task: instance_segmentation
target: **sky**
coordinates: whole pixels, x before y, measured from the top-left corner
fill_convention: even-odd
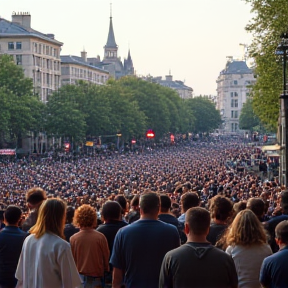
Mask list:
[[[185,81],[186,85],[192,87],[195,95],[216,95],[216,81],[220,71],[224,69],[227,61],[227,56],[232,56],[237,59],[243,57],[243,46],[238,45],[241,43],[250,45],[253,36],[245,31],[245,27],[252,18],[251,7],[242,0],[80,0],[0,0],[0,17],[11,21],[12,12],[30,12],[32,28],[43,33],[55,33],[55,39],[64,43],[62,47],[61,55],[79,55],[84,48],[88,57],[103,56],[108,34],[110,11],[110,3],[112,3],[113,26],[116,42],[119,47],[118,54],[122,59],[127,56],[129,47],[137,75],[165,76],[171,74],[174,80]]]

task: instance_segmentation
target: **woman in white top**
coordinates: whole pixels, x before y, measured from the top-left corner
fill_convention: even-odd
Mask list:
[[[66,209],[65,203],[59,199],[50,199],[43,202],[40,208],[38,218],[36,224],[30,230],[31,235],[26,238],[24,242],[16,273],[16,277],[18,280],[17,288],[76,288],[81,287],[81,281],[74,261],[69,243],[65,241],[64,232]]]
[[[272,254],[272,251],[267,242],[266,234],[262,224],[251,210],[246,209],[238,213],[227,232],[226,237],[226,243],[229,245],[225,251],[232,256],[235,264],[238,276],[238,288],[260,288],[262,287],[259,281],[259,275],[262,262],[266,257]]]

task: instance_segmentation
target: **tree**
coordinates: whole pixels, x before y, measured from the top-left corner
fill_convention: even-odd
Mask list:
[[[256,84],[252,86],[253,108],[258,117],[260,118],[261,122],[272,129],[276,130],[279,111],[279,96],[282,91],[281,87],[282,79],[282,64],[281,57],[275,55],[275,51],[280,41],[280,34],[288,31],[288,8],[287,1],[283,0],[244,0],[252,6],[253,17],[245,29],[253,34],[253,41],[249,48],[249,56],[254,59],[255,65],[255,73],[257,77]]]
[[[260,124],[260,123],[259,119],[255,113],[254,114],[252,103],[252,99],[247,99],[246,103],[244,103],[241,112],[239,119],[239,128],[241,129],[248,130],[252,132],[255,129],[252,129]]]
[[[5,144],[14,145],[17,143],[18,148],[22,147],[22,137],[25,132],[33,130],[40,122],[38,116],[39,109],[43,109],[43,104],[32,94],[32,80],[25,77],[22,67],[15,64],[12,57],[8,55],[0,55],[0,96],[1,102],[0,115],[1,125],[0,123],[1,143],[1,147]]]
[[[214,103],[213,103],[208,99],[204,97],[196,97],[194,98],[185,100],[185,103],[190,110],[193,111],[193,114],[195,118],[194,127],[193,126],[194,130],[193,132],[200,133],[206,132],[210,132],[217,128],[218,128],[221,123],[221,118],[220,114],[218,110],[217,111]]]

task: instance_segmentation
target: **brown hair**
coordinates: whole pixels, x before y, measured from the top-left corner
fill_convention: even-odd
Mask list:
[[[74,224],[82,228],[85,227],[92,227],[97,225],[97,218],[96,209],[90,206],[90,205],[85,204],[76,209],[74,217]]]
[[[228,219],[233,213],[233,202],[227,198],[219,195],[215,195],[210,201],[209,205],[209,209],[211,214],[211,218],[217,218],[215,219],[220,220],[224,221]]]
[[[207,233],[208,229],[210,226],[210,214],[206,209],[199,207],[194,207],[187,210],[185,218],[185,223],[187,223],[191,231],[196,235],[203,235]]]
[[[65,239],[64,233],[64,229],[66,214],[66,204],[60,199],[52,198],[43,202],[39,209],[39,213],[36,224],[30,229],[30,234],[35,234],[35,238],[39,238],[48,232],[55,234],[61,238]]]
[[[237,214],[228,231],[226,241],[228,245],[240,245],[247,246],[253,244],[259,244],[266,243],[267,239],[263,225],[261,223],[255,214],[249,209],[246,209],[241,211]]]
[[[34,187],[34,188],[29,189],[26,194],[26,201],[31,204],[34,205],[41,204],[42,202],[43,201],[47,199],[46,193],[42,188],[38,187]]]

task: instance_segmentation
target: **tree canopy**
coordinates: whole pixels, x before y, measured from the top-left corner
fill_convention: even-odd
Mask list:
[[[282,91],[281,86],[283,77],[282,73],[283,69],[281,56],[275,55],[275,51],[280,41],[280,35],[284,32],[288,32],[288,6],[286,0],[243,0],[252,6],[253,17],[245,29],[253,34],[253,41],[249,48],[249,56],[255,60],[255,73],[257,77],[256,83],[252,88],[253,104],[253,108],[255,112],[259,117],[262,123],[271,129],[276,130],[279,111],[279,97]]]

